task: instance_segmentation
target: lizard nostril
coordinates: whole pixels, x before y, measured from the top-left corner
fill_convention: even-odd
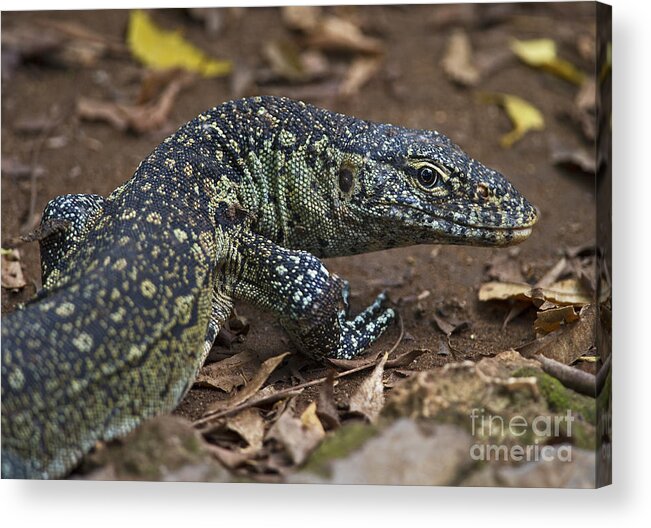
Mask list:
[[[489,189],[487,185],[483,183],[481,183],[477,185],[477,192],[483,199],[487,199],[489,196]]]

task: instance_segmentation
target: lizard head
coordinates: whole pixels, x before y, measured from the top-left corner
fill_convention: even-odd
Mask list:
[[[382,221],[386,247],[398,246],[407,243],[439,243],[484,246],[504,246],[519,243],[528,238],[537,219],[537,209],[525,199],[502,174],[472,159],[446,137],[433,131],[413,130],[387,125],[375,125],[353,137],[339,169],[339,188],[350,193],[350,207],[357,210],[355,214],[373,216],[375,223]]]

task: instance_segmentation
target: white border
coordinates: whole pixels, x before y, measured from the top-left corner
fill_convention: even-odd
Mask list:
[[[333,486],[105,483],[0,481],[0,515],[6,526],[91,526],[95,528],[130,526],[176,527],[222,526],[231,528],[245,526],[301,526],[338,528],[351,525],[427,527],[472,526],[592,526],[632,524],[636,527],[651,518],[649,491],[651,473],[648,444],[651,439],[648,402],[651,373],[647,368],[650,338],[649,248],[651,225],[650,114],[649,54],[651,50],[648,1],[613,0],[614,10],[614,176],[614,350],[615,404],[614,427],[614,486],[597,491],[373,487],[367,486]],[[29,0],[3,0],[2,10],[158,7],[179,7],[179,0],[131,1],[118,0],[89,2],[62,0],[56,3]],[[221,5],[273,5],[279,2],[225,2]],[[194,0],[192,6],[214,6],[217,2]]]

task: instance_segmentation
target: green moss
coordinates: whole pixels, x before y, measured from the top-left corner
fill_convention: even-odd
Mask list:
[[[547,402],[550,411],[561,413],[570,410],[579,415],[588,423],[595,425],[596,419],[595,400],[587,396],[581,395],[565,387],[555,378],[537,369],[528,367],[517,370],[513,375],[516,377],[536,377],[538,381],[538,386],[543,397]]]
[[[352,423],[341,428],[332,435],[327,437],[311,455],[304,466],[305,470],[325,477],[329,476],[329,471],[328,462],[332,460],[342,458],[360,448],[366,441],[377,433],[377,428],[370,425],[358,423]]]

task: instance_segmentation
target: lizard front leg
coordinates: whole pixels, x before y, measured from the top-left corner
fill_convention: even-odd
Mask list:
[[[346,281],[328,271],[317,257],[307,252],[288,250],[279,246],[260,236],[241,233],[237,239],[238,278],[235,282],[233,296],[275,313],[294,342],[303,353],[320,360],[326,358],[350,359],[362,353],[385,331],[395,318],[395,311],[385,306],[388,297],[382,292],[368,308],[352,319],[348,315],[349,286]]]

